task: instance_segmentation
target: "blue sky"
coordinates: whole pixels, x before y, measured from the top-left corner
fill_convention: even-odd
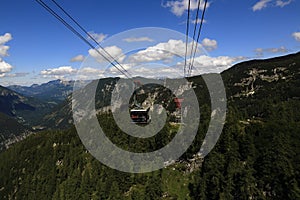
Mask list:
[[[206,11],[205,20],[199,43],[207,50],[208,54],[200,57],[204,63],[201,72],[219,72],[231,66],[237,62],[254,58],[266,58],[300,51],[300,0],[253,0],[249,1],[239,0],[211,0]],[[92,53],[89,47],[68,30],[33,0],[1,0],[0,25],[0,85],[10,85],[15,84],[28,85],[45,82],[56,78],[71,79],[81,66],[81,62],[73,62],[82,60]],[[124,49],[112,42],[109,38],[121,32],[135,28],[148,27],[161,27],[177,31],[185,34],[186,29],[187,7],[188,0],[151,0],[146,1],[136,0],[125,1],[121,0],[114,1],[94,0],[56,0],[89,31],[100,40],[103,40],[104,47],[106,47],[105,41],[109,41],[108,48],[111,54],[118,52],[123,55]],[[133,42],[138,43],[148,40],[149,44],[144,49],[159,45],[167,48],[180,47],[185,42],[182,38],[182,43],[177,39],[164,37],[164,40],[158,41],[153,39],[151,33],[146,36],[141,35],[133,41],[134,37],[129,35],[128,45]],[[136,52],[130,59],[119,60],[129,69],[133,61],[145,62],[141,57],[146,52]],[[191,20],[195,20],[197,0],[192,0],[192,12]],[[51,5],[51,0],[43,0]],[[190,36],[192,36],[192,25],[191,23]],[[95,73],[98,71],[89,70]]]

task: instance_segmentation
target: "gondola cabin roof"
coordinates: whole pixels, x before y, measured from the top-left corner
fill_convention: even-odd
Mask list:
[[[132,120],[133,123],[140,124],[148,124],[150,122],[151,118],[151,116],[149,114],[150,107],[148,108],[140,108],[136,107],[138,108],[134,108],[130,110],[130,116]]]
[[[132,112],[149,112],[149,109],[151,108],[135,108],[130,110]]]

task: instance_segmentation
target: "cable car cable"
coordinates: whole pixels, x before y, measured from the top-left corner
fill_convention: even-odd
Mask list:
[[[67,11],[54,0],[51,0],[56,6],[74,22],[83,32],[99,46],[112,60],[113,58],[113,62],[116,62],[122,69],[123,70],[127,73],[131,75],[123,66],[106,51],[93,36],[74,19]]]
[[[186,74],[186,72],[187,59],[188,45],[188,37],[189,29],[190,13],[190,6],[191,0],[189,0],[188,5],[188,14],[187,19],[186,34],[186,46],[185,57],[184,72],[184,78]]]
[[[82,40],[89,46],[93,49],[106,60],[111,64],[120,72],[129,79],[133,79],[129,76],[112,62],[105,56],[93,45],[83,36],[68,23],[61,17],[52,9],[44,2],[41,0],[36,0],[37,4],[38,3],[45,9],[53,16],[58,20],[74,34]]]
[[[207,0],[205,0],[204,8],[202,14],[200,26],[198,32],[197,40],[196,43],[196,47],[194,51],[194,52],[192,59],[192,63],[191,61],[189,76],[191,75],[194,61],[197,48],[199,39],[200,37],[201,32],[204,19],[205,12],[207,5]]]
[[[192,47],[191,46],[190,58],[188,70],[188,75],[190,71],[191,61],[192,57],[195,44],[195,38],[198,22],[198,18],[201,2],[201,0],[198,0],[197,13],[196,11],[195,22],[193,34]]]

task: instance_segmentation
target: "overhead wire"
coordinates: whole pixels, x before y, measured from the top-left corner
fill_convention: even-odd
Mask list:
[[[195,44],[195,39],[196,33],[198,22],[198,18],[201,2],[201,0],[198,0],[197,10],[195,18],[195,23],[194,27],[193,36],[192,45],[190,55],[190,60],[188,70],[188,74],[190,73],[191,61],[191,59],[192,57]]]
[[[92,35],[84,28],[61,6],[54,0],[51,0],[57,7],[77,25],[91,40],[97,44],[100,48],[107,56],[102,53],[92,44],[80,33],[60,16],[51,8],[47,4],[41,0],[36,0],[37,4],[38,3],[59,21],[74,34],[82,40],[89,46],[93,49],[127,78],[132,79],[132,75],[115,59],[111,55],[110,53],[106,51]],[[196,16],[194,29],[193,34],[193,41],[191,51],[189,66],[187,71],[186,66],[187,68],[188,45],[188,40],[190,17],[190,12],[191,0],[189,0],[188,5],[188,11],[186,31],[186,46],[185,57],[184,72],[184,76],[189,76],[191,75],[195,57],[198,46],[198,42],[200,37],[204,19],[205,12],[207,5],[207,0],[205,2],[203,10],[199,29],[197,38],[196,43],[194,48],[196,28],[197,28],[199,11],[200,10],[201,0],[198,1],[198,6]]]
[[[187,18],[186,33],[186,46],[185,57],[184,72],[184,76],[186,75],[186,71],[187,59],[188,45],[189,25],[190,21],[189,23],[190,19],[190,6],[191,0],[189,0],[188,5],[188,14]]]
[[[194,50],[193,56],[190,64],[190,69],[188,75],[190,76],[192,73],[193,66],[196,53],[198,46],[199,39],[200,37],[203,24],[205,12],[206,11],[207,3],[208,0],[205,0],[205,2],[202,14],[200,25],[198,32],[198,34],[196,42],[196,46]]]
[[[84,33],[100,47],[112,60],[113,58],[113,62],[116,62],[122,69],[123,70],[127,73],[130,74],[116,59],[111,56],[112,55],[108,53],[92,35],[84,28],[80,25],[78,21],[73,18],[61,5],[56,2],[58,1],[52,0],[51,0],[59,9],[75,23]]]
[[[82,40],[89,46],[93,49],[107,61],[112,65],[121,73],[126,77],[129,79],[132,79],[131,75],[127,75],[130,74],[125,70],[124,71],[117,66],[114,62],[116,61],[114,58],[112,62],[110,59],[109,59],[104,55],[92,44],[74,28],[60,16],[51,8],[44,2],[41,0],[36,0],[37,4],[38,3],[45,9],[53,16],[58,20],[67,28],[74,34]],[[79,23],[74,21],[74,23],[75,23],[80,26],[83,30],[85,30]],[[104,53],[105,51],[112,59],[112,57],[105,49]],[[93,37],[89,37],[94,41],[94,40],[96,41]],[[96,44],[99,44],[97,41]],[[102,49],[104,49],[103,46]],[[68,15],[71,17],[69,14]],[[89,33],[88,36],[90,35]],[[127,72],[128,74],[126,74]]]

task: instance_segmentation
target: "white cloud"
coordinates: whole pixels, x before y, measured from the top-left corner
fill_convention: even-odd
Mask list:
[[[87,32],[91,35],[91,37],[97,41],[99,43],[103,41],[107,36],[106,34],[100,33],[96,33],[92,31],[91,32]],[[89,36],[88,39],[91,39]]]
[[[146,62],[151,62],[156,61],[167,60],[173,57],[174,55],[169,52],[166,51],[162,49],[158,49],[154,47],[150,47],[148,48],[140,51],[135,54],[134,54],[129,57],[129,62],[137,63]]]
[[[259,0],[252,8],[253,11],[258,11],[269,6],[281,7],[281,8],[292,3],[293,0],[281,1],[283,0]]]
[[[122,49],[116,46],[110,46],[103,48],[106,50],[104,51],[103,49],[99,48],[98,51],[108,59],[112,62],[113,62],[113,59],[111,59],[111,57],[118,60],[116,61],[121,62],[125,59],[126,56],[123,53]],[[94,49],[90,49],[88,52],[92,57],[96,58],[97,61],[101,63],[103,62],[107,62],[107,60],[102,56]],[[109,54],[108,56],[106,52],[110,53]]]
[[[8,76],[7,75],[7,73],[11,72],[13,68],[10,64],[4,61],[1,57],[4,57],[9,56],[8,51],[10,47],[5,45],[5,44],[11,40],[12,40],[12,35],[9,33],[5,33],[4,35],[0,36],[0,77]]]
[[[6,33],[2,36],[0,36],[0,45],[2,45],[6,43],[11,40],[12,40],[12,37],[10,33]]]
[[[277,0],[276,2],[276,6],[283,7],[290,4],[293,0],[284,1],[280,0]]]
[[[49,78],[64,79],[69,76],[77,73],[77,69],[75,69],[70,66],[61,66],[61,67],[49,69],[43,70],[39,73],[45,78]]]
[[[70,61],[73,62],[80,62],[84,61],[85,57],[82,55],[78,55],[72,58],[71,59]]]
[[[81,69],[80,68],[79,73],[82,74],[86,75],[95,74],[99,74],[104,72],[104,71],[99,69],[88,67],[86,67]]]
[[[273,0],[261,0],[255,4],[252,8],[253,11],[257,11],[262,9],[268,6],[266,5]]]
[[[70,66],[61,66],[61,67],[49,69],[43,70],[41,72],[42,75],[58,75],[73,74],[77,72],[78,71]]]
[[[86,67],[79,69],[77,75],[76,73],[76,78],[79,80],[91,80],[95,79],[104,78],[104,70],[99,69],[90,67]]]
[[[8,53],[8,51],[10,47],[5,45],[5,44],[11,40],[12,40],[12,37],[10,33],[5,33],[5,34],[1,36],[0,34],[0,56],[3,57],[10,55]]]
[[[217,47],[217,41],[212,39],[206,38],[204,38],[201,44],[202,44],[202,45],[207,51],[211,51],[216,49]]]
[[[293,36],[295,40],[300,42],[300,32],[295,32],[291,35]]]
[[[156,63],[143,63],[139,65],[135,65],[130,68],[130,73],[134,76],[140,76],[150,78],[161,78],[166,77],[170,78],[183,77],[183,71],[184,61],[182,61],[172,66]],[[194,67],[192,73],[193,76],[208,73],[219,73],[229,68],[238,61],[247,59],[244,57],[231,57],[227,56],[211,57],[206,55],[202,55],[194,58]]]
[[[233,57],[225,56],[211,57],[206,55],[202,55],[197,57],[194,59],[194,66],[195,70],[193,71],[193,75],[199,74],[210,73],[219,73],[229,68],[236,62],[245,59],[245,57]]]
[[[130,56],[129,61],[132,62],[137,63],[144,62],[163,61],[167,61],[171,59],[176,55],[183,57],[185,56],[186,48],[186,44],[184,41],[180,40],[176,40],[170,39],[169,41],[164,43],[160,43],[154,46],[148,47],[147,49],[143,50],[140,51]],[[188,57],[190,54],[192,43],[189,43],[188,46]]]
[[[0,56],[2,57],[9,56],[8,51],[10,47],[5,45],[0,45]]]
[[[287,47],[282,46],[278,48],[258,48],[254,50],[256,52],[257,56],[263,56],[265,52],[266,53],[285,53],[289,51],[289,50],[285,48]]]
[[[206,55],[202,55],[200,56],[195,58],[194,61],[195,65],[199,65],[199,67],[207,67],[205,68],[212,67],[229,67],[235,60],[236,62],[236,58],[227,56],[211,57]]]
[[[134,66],[136,66],[136,63],[122,63],[122,67],[126,70],[128,70],[132,68]],[[111,67],[110,70],[111,71],[116,71],[117,72],[118,71],[115,67]]]
[[[144,67],[143,65],[131,70],[132,74],[135,76],[140,76],[148,78],[163,78],[167,77],[169,78],[182,77],[182,70],[181,70],[177,67],[161,66],[157,66],[153,68],[150,66],[145,65]]]
[[[171,9],[171,12],[177,16],[182,16],[184,12],[188,9],[188,4],[189,0],[178,0],[176,1],[167,1],[163,6]],[[198,8],[198,0],[191,0],[190,9],[190,10],[194,10]],[[201,1],[200,5],[200,9],[203,10],[204,8],[204,1]],[[207,8],[209,7],[209,3],[207,3]]]
[[[129,38],[122,39],[125,41],[128,42],[145,42],[143,41],[153,42],[154,40],[148,37],[131,37]]]
[[[6,74],[7,73],[11,72],[13,68],[11,65],[0,58],[0,77],[4,77]]]
[[[201,19],[199,17],[196,21],[196,19],[192,20],[191,23],[195,24],[197,20],[197,25],[198,24],[202,23],[201,22]],[[207,22],[204,18],[203,23],[207,23]]]
[[[116,68],[117,67],[111,66],[108,68],[103,72],[103,76],[108,77],[115,77],[115,76],[123,78],[133,77],[136,76],[136,75],[133,68],[131,67],[136,67],[136,64],[134,63],[122,63],[122,67],[127,71],[126,75],[125,75]],[[125,71],[123,70],[122,70],[123,72]]]

